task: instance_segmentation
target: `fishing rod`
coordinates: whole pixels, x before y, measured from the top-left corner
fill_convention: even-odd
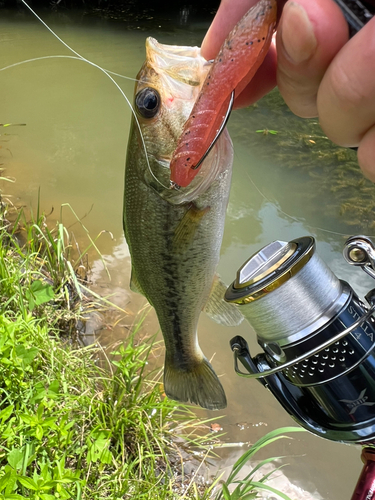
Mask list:
[[[375,9],[375,0],[367,0],[362,1],[356,0],[333,0],[338,4],[342,11],[348,23],[350,31],[351,37],[362,28],[373,16]]]

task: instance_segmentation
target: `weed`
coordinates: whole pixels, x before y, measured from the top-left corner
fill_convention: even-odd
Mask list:
[[[270,491],[285,500],[291,500],[290,497],[266,484],[271,475],[281,467],[276,468],[269,473],[265,474],[258,480],[254,479],[255,474],[265,465],[286,457],[273,457],[262,460],[255,466],[251,470],[246,476],[241,479],[239,477],[241,472],[251,459],[253,459],[256,453],[264,447],[269,445],[278,440],[288,438],[284,433],[302,432],[306,431],[302,428],[290,427],[285,427],[270,432],[261,438],[244,453],[236,462],[233,466],[228,478],[222,485],[222,490],[216,495],[215,500],[251,500],[259,498],[258,493],[262,490]],[[230,492],[230,486],[235,486],[232,492]]]
[[[371,232],[375,227],[373,214],[375,207],[375,190],[372,182],[364,178],[358,165],[355,151],[335,145],[325,136],[316,119],[305,119],[295,116],[287,107],[277,89],[276,89],[247,109],[238,110],[229,127],[238,142],[248,144],[250,139],[256,156],[269,162],[271,158],[273,166],[281,171],[292,169],[306,173],[310,192],[320,207],[322,194],[326,201],[324,208],[325,215],[341,221],[347,225],[348,234],[350,234],[350,226],[356,225],[364,231]]]
[[[150,500],[170,500],[175,499],[208,500],[217,486],[218,479],[208,486],[197,479],[201,463],[194,474],[185,474],[183,460],[187,449],[199,446],[208,455],[213,447],[213,440],[198,432],[212,421],[198,421],[188,406],[178,405],[164,396],[160,379],[161,370],[147,374],[147,361],[154,346],[153,340],[136,342],[143,319],[139,320],[123,343],[114,348],[105,368],[98,362],[102,353],[99,347],[79,347],[65,334],[75,329],[88,293],[85,282],[76,275],[75,268],[82,263],[82,255],[74,255],[73,239],[61,222],[53,229],[48,229],[45,216],[37,214],[36,219],[27,224],[22,213],[18,213],[12,225],[5,216],[7,208],[3,206],[0,242],[0,500],[54,500],[58,499],[99,500],[110,498],[132,498]],[[243,463],[265,444],[279,438],[277,432],[255,444],[236,465],[218,497],[232,500],[253,498],[260,487],[267,488],[262,479],[258,484],[249,475],[229,494],[229,483],[234,482]],[[88,247],[95,246],[95,241],[91,240]]]

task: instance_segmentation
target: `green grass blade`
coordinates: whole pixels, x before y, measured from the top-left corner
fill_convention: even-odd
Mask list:
[[[252,484],[257,488],[260,490],[265,490],[269,491],[274,494],[275,494],[284,500],[294,500],[289,497],[289,496],[278,490],[266,484],[259,482],[255,482],[255,480]]]

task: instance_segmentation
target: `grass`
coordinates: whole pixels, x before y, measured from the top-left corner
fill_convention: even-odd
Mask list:
[[[0,492],[6,498],[27,498],[49,500],[56,498],[98,499],[103,498],[172,498],[171,481],[165,481],[172,473],[168,471],[166,449],[170,447],[170,432],[165,423],[167,419],[171,420],[176,407],[173,403],[162,397],[157,383],[145,382],[141,375],[146,363],[147,345],[136,345],[132,339],[116,353],[119,357],[118,370],[110,377],[95,365],[92,349],[81,349],[77,351],[65,346],[33,317],[8,320],[3,318],[0,328],[2,341],[0,366],[3,398],[0,412],[1,468]]]
[[[47,500],[54,498],[98,499],[103,498],[174,498],[173,483],[174,471],[170,469],[167,453],[178,451],[171,438],[189,422],[196,424],[193,414],[186,408],[181,408],[163,396],[158,374],[146,378],[144,372],[153,342],[136,343],[139,322],[126,342],[111,353],[111,360],[106,370],[97,365],[100,353],[96,347],[81,348],[71,339],[77,320],[90,302],[82,303],[85,286],[75,273],[75,268],[81,264],[83,258],[73,260],[71,238],[60,222],[52,231],[48,228],[44,217],[37,215],[36,220],[26,224],[20,214],[13,225],[8,224],[4,210],[0,232],[0,398],[0,498],[27,498]]]
[[[261,491],[267,491],[277,495],[284,500],[291,500],[289,496],[274,488],[268,485],[267,482],[276,471],[280,469],[283,465],[262,476],[258,479],[255,478],[255,474],[260,472],[262,467],[272,462],[278,461],[286,457],[272,457],[261,460],[245,475],[241,478],[241,473],[250,460],[263,448],[278,440],[287,438],[287,434],[297,432],[305,432],[305,429],[294,427],[285,427],[270,432],[260,439],[253,445],[236,461],[226,481],[222,483],[221,489],[216,495],[215,500],[252,500],[258,498]]]
[[[20,212],[11,225],[7,206],[2,204],[0,225],[0,500],[50,500],[63,499],[90,500],[126,498],[151,500],[184,499],[205,500],[209,498],[240,500],[255,499],[262,488],[278,493],[266,485],[268,475],[256,482],[251,474],[239,481],[238,476],[243,467],[259,449],[279,438],[281,432],[290,430],[275,431],[254,445],[237,463],[227,481],[221,484],[218,479],[209,485],[198,479],[199,461],[195,473],[185,474],[183,461],[193,448],[204,447],[206,457],[216,442],[206,434],[209,422],[198,421],[189,406],[178,405],[164,396],[159,371],[149,374],[148,360],[154,346],[152,339],[139,341],[140,318],[123,344],[114,347],[108,359],[103,350],[98,346],[81,347],[76,340],[77,322],[88,308],[98,307],[100,300],[87,291],[86,271],[78,274],[76,270],[84,265],[83,254],[97,243],[91,237],[84,252],[80,252],[73,238],[61,223],[50,229],[44,216],[38,213],[35,219],[28,223]]]

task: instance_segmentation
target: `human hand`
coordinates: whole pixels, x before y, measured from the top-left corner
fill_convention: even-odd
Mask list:
[[[358,146],[358,161],[366,176],[375,182],[375,18],[370,21],[349,42],[347,24],[337,4],[332,0],[291,0],[278,2],[279,12],[284,7],[279,24],[276,39],[276,47],[272,46],[264,62],[251,82],[235,102],[235,107],[242,107],[251,104],[268,92],[277,84],[286,103],[295,114],[302,117],[318,117],[323,130],[332,141],[342,146]],[[202,44],[202,55],[208,59],[214,58],[231,28],[257,0],[222,0],[219,10]]]

